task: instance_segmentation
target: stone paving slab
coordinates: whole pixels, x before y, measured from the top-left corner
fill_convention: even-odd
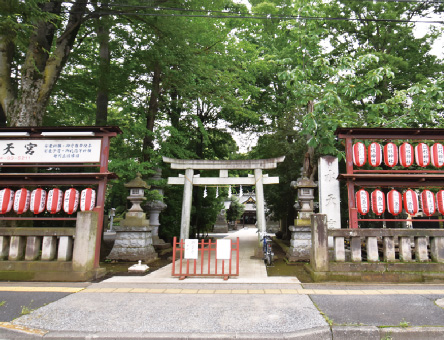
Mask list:
[[[215,334],[286,333],[328,325],[307,295],[257,294],[243,294],[231,295],[205,294],[146,294],[116,293],[92,293],[85,294],[74,294],[17,319],[12,323],[19,325],[52,331],[112,332],[159,333],[210,333]]]

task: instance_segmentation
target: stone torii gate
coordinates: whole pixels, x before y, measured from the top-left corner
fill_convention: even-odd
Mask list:
[[[265,169],[273,169],[277,167],[277,163],[284,162],[285,156],[276,158],[255,160],[183,160],[163,157],[163,162],[171,164],[171,169],[185,170],[185,175],[182,177],[168,177],[168,184],[184,185],[184,189],[182,206],[181,227],[180,238],[183,240],[189,238],[190,222],[192,203],[192,199],[193,185],[217,185],[221,186],[232,185],[251,185],[256,187],[256,206],[257,226],[260,232],[265,232],[266,228],[264,202],[264,195],[263,184],[279,184],[279,177],[268,177],[261,172]],[[228,177],[228,170],[254,170],[254,177]],[[219,177],[199,177],[194,175],[194,170],[219,170]]]

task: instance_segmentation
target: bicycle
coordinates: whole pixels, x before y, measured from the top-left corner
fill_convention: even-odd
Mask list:
[[[266,235],[265,234],[262,240],[263,242],[263,249],[264,257],[264,261],[267,266],[271,266],[272,262],[273,262],[274,254],[272,250],[272,239],[270,236]]]

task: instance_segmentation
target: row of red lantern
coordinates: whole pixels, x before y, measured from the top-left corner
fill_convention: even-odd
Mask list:
[[[392,189],[387,195],[387,209],[389,213],[395,216],[399,215],[402,211],[402,202],[404,202],[404,208],[407,213],[411,215],[417,214],[419,209],[419,200],[420,200],[423,213],[427,216],[433,215],[437,210],[444,215],[444,190],[441,190],[436,193],[436,201],[435,196],[430,190],[425,190],[419,195],[420,199],[418,199],[418,195],[414,190],[410,189],[406,191],[402,194],[396,190]],[[369,211],[371,206],[372,211],[378,216],[383,214],[386,209],[386,202],[384,193],[378,189],[374,190],[371,194],[371,202],[369,193],[366,190],[362,189],[356,193],[356,204],[358,211],[361,215],[366,215]]]
[[[11,211],[12,207],[17,214],[23,214],[29,210],[35,214],[40,214],[46,209],[49,213],[54,214],[60,212],[63,202],[63,209],[68,214],[74,214],[78,209],[80,197],[80,207],[81,211],[91,211],[95,206],[96,195],[95,190],[89,188],[82,190],[81,195],[75,188],[71,188],[65,191],[55,188],[51,190],[47,193],[44,189],[39,188],[32,191],[22,188],[16,191],[16,192],[8,188],[0,190],[0,214],[5,214]]]
[[[393,167],[397,165],[399,159],[399,164],[405,167],[410,167],[416,158],[416,164],[422,167],[425,167],[431,164],[436,167],[442,167],[444,164],[444,146],[440,143],[436,143],[430,147],[424,143],[420,143],[414,147],[410,144],[406,142],[399,146],[399,151],[397,145],[391,142],[381,147],[380,143],[372,142],[367,149],[361,141],[353,145],[353,161],[356,166],[360,167],[366,164],[368,153],[368,160],[370,165],[374,167],[380,166],[382,162],[389,167]]]

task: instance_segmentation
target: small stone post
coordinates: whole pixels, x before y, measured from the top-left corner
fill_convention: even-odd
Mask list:
[[[98,213],[94,211],[77,212],[76,231],[72,261],[73,270],[77,272],[88,272],[94,270],[94,265],[97,229]]]
[[[311,214],[312,232],[311,234],[312,238],[312,244],[310,260],[310,265],[314,271],[328,271],[329,267],[328,240],[327,216],[322,214]]]

